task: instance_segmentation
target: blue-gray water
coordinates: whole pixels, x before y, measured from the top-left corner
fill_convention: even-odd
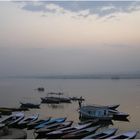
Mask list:
[[[63,91],[66,96],[83,96],[86,100],[85,104],[102,104],[100,105],[120,104],[119,111],[130,113],[129,122],[113,121],[114,125],[111,127],[116,127],[120,130],[116,133],[122,132],[128,130],[140,130],[140,79],[134,80],[133,79],[129,80],[125,79],[126,80],[119,79],[121,80],[101,79],[56,79],[4,79],[0,79],[0,106],[13,107],[19,107],[19,101],[25,101],[36,102],[36,103],[40,102],[40,97],[45,96],[47,92],[56,91]],[[63,104],[56,106],[50,106],[46,104],[41,104],[41,109],[34,109],[26,113],[26,115],[38,113],[40,114],[40,118],[44,118],[48,116],[57,117],[68,117],[68,120],[72,120],[78,123],[79,119],[79,115],[77,111],[78,107],[78,102],[74,102],[71,104]],[[45,88],[45,93],[38,93],[35,89],[41,86]],[[33,138],[30,134],[28,138]],[[136,137],[140,138],[139,135]]]

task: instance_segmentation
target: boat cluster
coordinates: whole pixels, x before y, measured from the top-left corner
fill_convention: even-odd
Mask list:
[[[116,128],[108,128],[109,122],[105,123],[100,121],[101,120],[97,118],[95,119],[91,119],[77,123],[72,122],[74,121],[68,121],[66,117],[62,118],[53,118],[49,117],[44,119],[38,119],[40,115],[33,115],[26,117],[25,116],[23,112],[15,112],[13,114],[3,118],[0,121],[0,138],[4,138],[2,139],[8,138],[12,139],[17,138],[27,138],[27,133],[23,130],[21,129],[27,128],[27,130],[29,130],[33,129],[34,134],[35,138],[52,138],[73,139],[102,139],[106,138],[113,139],[126,139],[135,138],[138,132],[136,131],[128,131],[118,135],[114,136],[118,129]],[[97,130],[101,128],[102,132]],[[8,133],[8,132],[12,130],[12,132]]]
[[[20,105],[21,110],[22,108],[25,109],[40,108],[41,103],[54,104],[67,103],[71,103],[73,101],[79,101],[81,102],[85,100],[82,96],[80,97],[65,97],[63,92],[50,92],[46,94],[48,95],[44,97],[40,97],[41,101],[42,102],[38,104],[27,102],[20,102],[21,106]]]
[[[71,103],[71,101],[84,101],[85,100],[81,95],[80,99],[79,97],[63,97],[63,94],[65,93],[59,92],[51,92],[49,93],[48,93],[46,97],[41,97],[42,104],[43,103],[55,104],[64,103]]]

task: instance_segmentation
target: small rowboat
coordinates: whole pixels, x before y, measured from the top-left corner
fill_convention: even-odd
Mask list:
[[[40,108],[40,104],[28,103],[24,103],[20,102],[21,106],[19,107],[24,108],[31,108],[29,109],[36,108]]]
[[[33,115],[28,117],[24,119],[19,122],[17,127],[20,128],[26,128],[28,123],[29,123],[33,122],[37,120],[39,116],[39,114],[35,115]]]
[[[136,136],[138,132],[139,131],[129,131],[125,132],[121,134],[114,136],[108,138],[110,139],[134,139]]]
[[[35,130],[35,133],[39,135],[35,138],[39,139],[37,138],[41,139],[39,138],[45,138],[47,133],[57,130],[64,128],[70,127],[72,125],[73,121],[67,121],[65,122],[59,123],[55,123],[47,126],[44,128],[40,128],[42,129]]]
[[[36,126],[42,123],[47,122],[52,118],[50,116],[49,118],[38,120],[35,121],[28,124],[27,123],[27,128],[28,130],[32,129]]]
[[[116,133],[117,129],[118,128],[110,128],[108,129],[107,129],[103,131],[96,134],[92,134],[85,137],[83,138],[86,139],[104,139],[114,135]]]
[[[61,137],[63,139],[80,139],[90,134],[95,132],[97,129],[101,127],[101,125],[98,125],[98,126],[86,128],[81,130],[70,133],[67,134]]]
[[[51,133],[46,134],[46,138],[60,138],[64,135],[69,133],[78,131],[83,129],[86,128],[90,127],[93,123],[91,122],[86,124],[80,124],[82,125],[78,124],[77,124],[73,126],[65,128],[50,132]]]
[[[9,126],[14,126],[15,125],[24,118],[24,113],[22,112],[14,112],[13,114],[7,117],[3,118],[0,122],[1,123],[2,123]]]
[[[65,118],[53,118],[48,121],[42,123],[36,126],[35,129],[39,129],[51,124],[56,123],[60,123],[65,121],[67,119]]]
[[[59,104],[60,102],[60,100],[55,98],[49,97],[43,97],[45,98],[41,97],[42,102],[41,100],[42,103],[55,104]]]

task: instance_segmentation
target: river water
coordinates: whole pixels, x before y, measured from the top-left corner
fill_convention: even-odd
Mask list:
[[[96,104],[105,105],[116,104],[120,104],[119,111],[125,112],[131,114],[128,118],[130,122],[117,121],[113,121],[113,126],[109,126],[114,127],[120,128],[117,133],[123,132],[127,130],[140,130],[140,80],[135,80],[121,79],[117,80],[105,79],[0,79],[0,107],[20,107],[19,101],[28,102],[41,103],[40,97],[45,97],[47,92],[64,92],[66,96],[76,96],[80,97],[81,96],[87,100],[83,104]],[[33,109],[24,113],[27,115],[40,113],[40,118],[44,118],[49,116],[54,117],[67,117],[67,120],[72,120],[75,122],[79,122],[79,115],[77,111],[78,107],[78,102],[73,102],[70,104],[51,105],[45,104],[41,104],[40,109]],[[39,92],[35,89],[39,87],[45,87],[45,92]],[[28,133],[28,138],[33,138],[32,132]],[[137,138],[140,138],[139,133]]]

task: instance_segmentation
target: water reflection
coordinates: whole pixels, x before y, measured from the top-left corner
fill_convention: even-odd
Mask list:
[[[64,107],[64,105],[62,104],[47,104],[48,109],[49,108],[56,109],[63,109]]]

